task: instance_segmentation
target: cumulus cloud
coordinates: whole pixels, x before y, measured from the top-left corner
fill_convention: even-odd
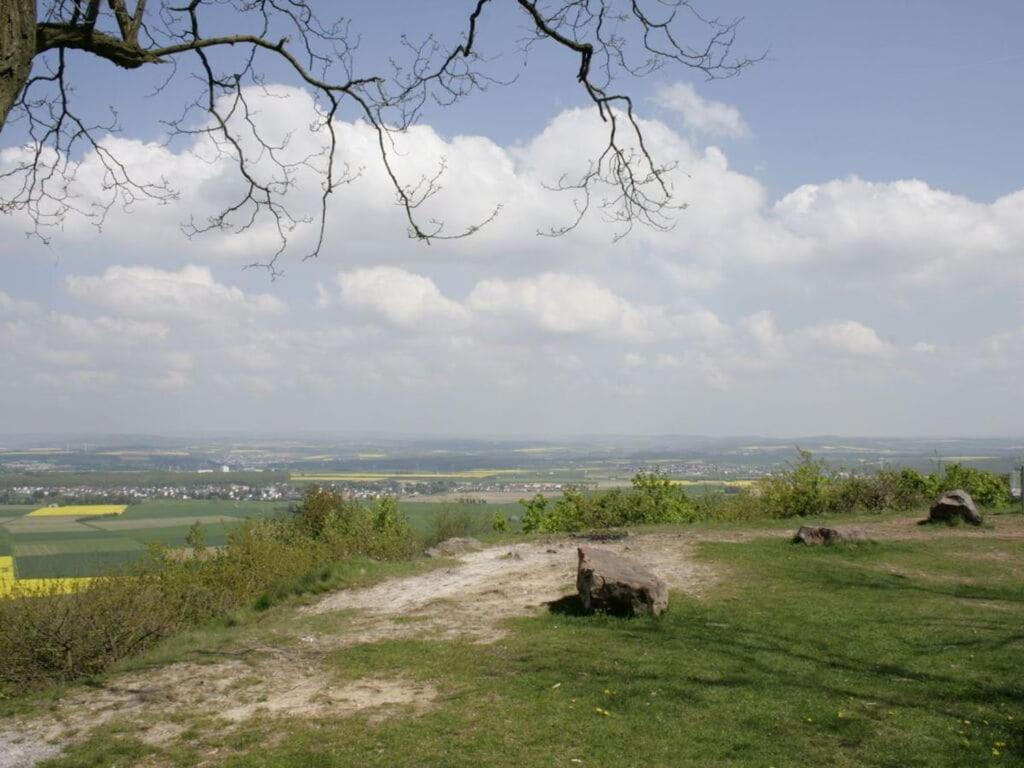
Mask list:
[[[548,272],[534,277],[515,280],[489,279],[478,283],[468,297],[468,305],[478,312],[509,317],[555,334],[595,334],[609,338],[643,342],[651,340],[665,321],[659,308],[638,308],[588,277]]]
[[[895,354],[897,348],[892,344],[882,340],[874,329],[856,321],[845,321],[812,326],[803,329],[798,333],[801,338],[825,350],[835,353],[857,357],[889,357]]]
[[[277,298],[269,294],[247,294],[237,287],[225,285],[216,281],[208,267],[190,265],[175,271],[146,267],[110,266],[99,276],[68,276],[65,281],[69,293],[79,299],[129,317],[156,318],[176,317],[199,319],[217,319],[240,314],[251,316],[281,314],[286,306]]]
[[[461,322],[467,320],[468,312],[457,303],[444,297],[434,282],[430,278],[393,267],[373,267],[338,273],[337,278],[341,299],[348,306],[368,311],[399,327],[412,328],[423,322],[440,321]]]
[[[286,428],[330,424],[342,428],[528,430],[538,424],[590,430],[595,416],[606,427],[628,429],[649,410],[651,429],[787,432],[785,403],[797,400],[830,425],[838,398],[855,404],[873,381],[885,396],[917,404],[920,392],[940,393],[932,368],[949,352],[948,371],[985,372],[989,380],[1020,381],[1020,293],[1024,280],[1024,191],[984,203],[914,180],[875,182],[854,177],[804,185],[774,200],[759,179],[734,169],[722,149],[699,146],[695,135],[740,136],[741,116],[683,89],[672,89],[692,138],[660,121],[644,120],[651,152],[681,166],[668,177],[687,208],[668,234],[639,230],[612,246],[612,228],[593,215],[565,238],[536,238],[536,231],[572,217],[573,198],[544,190],[544,183],[581,170],[605,137],[600,119],[590,110],[566,110],[523,144],[504,148],[483,136],[446,136],[420,125],[403,139],[398,163],[406,180],[434,174],[439,156],[448,159],[442,190],[426,213],[459,228],[504,205],[499,218],[469,239],[424,245],[408,241],[370,131],[360,123],[338,122],[344,161],[366,173],[330,197],[328,247],[317,261],[288,264],[284,280],[263,282],[238,268],[265,252],[274,235],[263,228],[184,241],[179,222],[222,205],[236,190],[229,165],[203,161],[203,146],[173,149],[122,138],[118,146],[155,176],[172,175],[185,193],[181,202],[112,212],[101,242],[88,228],[72,224],[53,238],[68,276],[52,290],[40,279],[4,281],[0,297],[0,390],[38,404],[44,421],[54,398],[80,389],[92,398],[60,415],[69,423],[98,412],[137,408],[133,429],[158,405],[168,408],[165,423],[176,427],[179,415],[233,429],[252,425],[242,417],[256,397],[261,418]],[[303,96],[259,102],[293,137],[293,151],[309,151]],[[19,225],[14,216],[0,218],[0,253],[13,254]],[[315,202],[318,187],[299,184],[295,202]],[[935,298],[955,288],[958,317]],[[300,246],[310,234],[300,223],[294,233]],[[92,172],[87,154],[79,178]]]
[[[877,183],[854,178],[817,185],[803,185],[774,204],[773,214],[792,236],[813,245],[802,252],[800,260],[838,267],[844,274],[855,273],[860,280],[898,279],[921,283],[948,283],[956,279],[989,280],[993,272],[1016,281],[1024,278],[1024,261],[1020,257],[1024,234],[1024,193],[1019,192],[1002,197],[989,205],[934,188],[919,179]]]
[[[704,99],[691,84],[680,82],[662,88],[656,93],[654,100],[658,105],[681,116],[686,127],[695,132],[716,136],[721,136],[733,138],[745,136],[750,131],[737,108],[726,103]]]

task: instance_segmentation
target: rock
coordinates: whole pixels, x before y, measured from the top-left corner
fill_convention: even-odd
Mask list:
[[[801,526],[793,538],[793,543],[802,543],[808,545],[833,544],[868,541],[867,535],[862,531],[857,529],[839,529],[824,527]]]
[[[436,558],[451,557],[470,552],[474,552],[483,549],[483,544],[475,538],[465,538],[455,537],[444,540],[433,547],[427,550],[425,554],[429,557]]]
[[[578,550],[577,590],[583,607],[585,611],[602,610],[615,614],[629,616],[648,615],[660,615],[668,608],[668,589],[666,583],[636,561],[602,549],[580,546]]]
[[[929,521],[948,522],[962,521],[975,525],[982,524],[982,518],[970,494],[964,490],[958,489],[941,495],[931,507]]]

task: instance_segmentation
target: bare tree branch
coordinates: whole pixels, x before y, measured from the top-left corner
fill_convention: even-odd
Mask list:
[[[336,119],[346,103],[374,130],[380,162],[406,218],[410,237],[426,242],[470,236],[501,213],[500,201],[480,220],[452,231],[441,221],[421,217],[425,205],[441,190],[446,161],[439,157],[437,174],[406,181],[398,170],[395,138],[419,121],[427,104],[449,107],[477,91],[514,82],[493,77],[478,49],[490,7],[511,5],[522,12],[527,31],[519,46],[525,57],[536,44],[552,44],[578,57],[577,81],[607,127],[607,142],[577,176],[562,176],[547,186],[572,195],[576,211],[570,222],[538,233],[555,237],[576,228],[593,207],[616,226],[616,240],[638,224],[663,231],[674,226],[674,213],[686,206],[675,199],[668,177],[672,163],[659,163],[650,153],[631,97],[615,87],[620,80],[645,76],[671,64],[692,70],[707,78],[732,77],[758,60],[732,56],[738,21],[702,17],[686,0],[473,0],[456,42],[447,44],[431,35],[416,44],[404,35],[400,41],[406,59],[391,59],[392,72],[359,74],[354,58],[358,43],[345,19],[323,24],[310,0],[166,0],[152,5],[140,0],[54,0],[36,5],[18,0],[21,15],[33,12],[34,41],[0,35],[0,61],[34,58],[40,74],[0,71],[0,107],[8,92],[11,106],[0,112],[0,129],[16,129],[27,138],[18,161],[0,170],[0,213],[24,212],[33,223],[33,234],[43,239],[70,214],[82,215],[100,227],[112,206],[128,207],[145,198],[167,203],[178,195],[165,181],[143,182],[118,160],[105,137],[118,129],[115,113],[107,123],[89,124],[73,110],[68,51],[85,52],[129,70],[152,65],[171,66],[158,94],[182,70],[195,79],[201,89],[176,118],[165,122],[169,140],[177,136],[203,137],[219,159],[231,161],[241,182],[238,196],[213,216],[183,225],[189,237],[212,231],[242,231],[268,223],[277,241],[253,266],[267,267],[274,275],[298,224],[314,224],[316,235],[304,258],[316,257],[325,245],[330,194],[363,173],[340,162]],[[312,93],[318,111],[312,132],[323,137],[321,148],[296,159],[287,139],[271,141],[249,99],[251,88],[267,93],[264,71],[276,60]],[[85,153],[95,157],[105,172],[98,199],[82,201],[75,184],[75,171]],[[310,172],[321,178],[317,211],[291,212],[286,196]],[[224,30],[224,10],[238,18],[237,30]]]

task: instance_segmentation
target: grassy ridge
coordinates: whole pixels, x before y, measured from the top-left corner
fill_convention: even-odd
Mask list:
[[[659,619],[628,620],[578,614],[572,601],[562,601],[541,617],[511,620],[512,635],[492,645],[432,640],[387,641],[346,647],[328,656],[326,673],[336,681],[395,677],[429,682],[440,689],[440,697],[423,711],[400,710],[399,716],[381,720],[377,713],[344,718],[285,717],[251,721],[232,731],[215,720],[183,721],[190,737],[165,750],[141,741],[142,722],[113,724],[47,767],[204,763],[219,768],[317,768],[512,765],[529,768],[563,765],[675,768],[798,766],[955,768],[1020,765],[1024,759],[1024,680],[1018,670],[1024,644],[1024,541],[993,536],[824,548],[797,547],[781,540],[701,544],[699,558],[729,577],[700,601],[674,592],[669,612]]]

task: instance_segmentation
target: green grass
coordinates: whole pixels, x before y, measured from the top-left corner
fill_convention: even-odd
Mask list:
[[[103,538],[80,538],[58,539],[53,538],[43,541],[26,541],[19,537],[14,549],[14,553],[17,558],[48,555],[53,556],[72,554],[83,554],[103,552],[130,551],[140,551],[144,549],[141,543],[132,539],[119,537],[105,537]]]
[[[992,536],[824,548],[800,547],[781,540],[701,544],[699,556],[727,577],[701,601],[673,593],[670,611],[660,619],[629,620],[576,614],[572,600],[539,617],[511,621],[512,635],[493,645],[407,640],[360,645],[331,653],[327,663],[338,679],[403,676],[431,682],[441,690],[438,701],[425,712],[381,720],[362,717],[251,722],[231,734],[212,732],[194,744],[176,747],[174,759],[186,764],[200,753],[204,738],[225,747],[211,765],[235,768],[282,768],[350,766],[693,766],[1010,766],[1024,762],[1024,679],[1019,672],[1024,640],[1024,541]],[[49,767],[133,763],[116,755],[140,747],[132,732],[104,732]],[[225,647],[252,641],[223,629],[219,640]],[[182,653],[212,638],[179,639]],[[281,608],[275,620],[286,627],[289,609]]]
[[[40,578],[56,578],[94,576],[122,569],[136,562],[146,553],[140,548],[135,550],[70,552],[53,555],[16,556],[16,568],[19,579]]]
[[[270,517],[287,512],[289,504],[280,502],[240,501],[214,500],[154,500],[128,506],[127,510],[117,518],[123,520],[137,520],[170,517],[200,517],[224,515],[238,517]]]
[[[143,544],[158,543],[171,547],[179,547],[184,545],[190,526],[186,525],[173,526],[138,529],[117,532],[121,535],[129,537]],[[219,546],[226,543],[229,532],[236,524],[228,523],[202,523],[199,517],[206,546]]]
[[[405,514],[413,528],[420,533],[426,533],[432,530],[435,519],[446,510],[455,515],[468,515],[473,521],[481,534],[491,530],[491,523],[495,513],[501,513],[507,518],[511,516],[521,516],[522,508],[518,503],[472,504],[465,504],[446,502],[400,502],[400,510]]]
[[[35,509],[38,508],[37,505],[10,505],[0,504],[0,518],[5,518],[18,517],[26,515]]]

